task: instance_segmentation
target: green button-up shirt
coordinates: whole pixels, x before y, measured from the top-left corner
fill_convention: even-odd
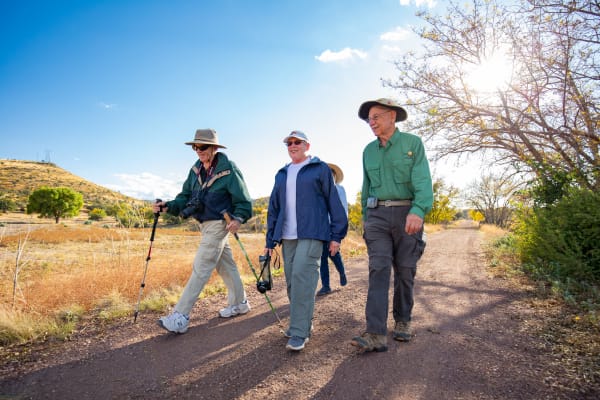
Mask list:
[[[381,146],[378,139],[368,144],[363,151],[363,180],[361,200],[363,219],[366,219],[367,211],[366,205],[368,197],[375,197],[379,200],[403,200],[408,199],[412,200],[412,206],[410,212],[423,218],[431,209],[433,201],[432,179],[423,143],[420,137],[412,134],[401,132],[396,128],[395,132],[387,142],[385,147]]]

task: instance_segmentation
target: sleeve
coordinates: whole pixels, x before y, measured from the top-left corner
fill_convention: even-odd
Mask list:
[[[411,176],[411,180],[414,190],[414,195],[413,204],[411,208],[410,213],[417,215],[424,219],[424,216],[431,210],[433,203],[433,190],[431,174],[423,143],[420,138],[419,138],[415,153],[415,163],[412,170]]]
[[[326,198],[330,219],[331,241],[341,242],[347,233],[348,227],[348,218],[341,201],[331,173],[327,164],[323,163],[324,168],[321,176],[323,180],[323,192],[326,193]]]
[[[361,200],[362,218],[365,222],[367,215],[367,198],[369,197],[370,187],[370,182],[365,166],[366,148],[363,152],[363,158],[362,162],[363,168],[363,180],[361,192]]]
[[[241,172],[233,162],[230,162],[231,164],[232,175],[229,184],[229,191],[231,195],[232,203],[232,216],[244,224],[252,215],[252,201],[245,183]]]
[[[347,216],[348,214],[348,205],[346,193],[344,187],[340,185],[336,184],[336,188],[338,192],[338,196],[339,196],[346,213]]]

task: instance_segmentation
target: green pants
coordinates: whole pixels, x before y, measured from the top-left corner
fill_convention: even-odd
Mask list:
[[[320,261],[323,248],[323,242],[318,240],[310,239],[282,240],[282,242],[282,251],[284,262],[284,270],[287,286],[287,293],[290,304],[290,322],[289,331],[292,336],[297,336],[303,338],[309,337],[314,310],[315,298],[315,293],[319,278],[319,273]]]

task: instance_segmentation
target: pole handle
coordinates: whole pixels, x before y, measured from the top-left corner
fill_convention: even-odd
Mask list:
[[[231,222],[231,218],[227,210],[224,210],[220,212],[223,216],[228,226]],[[239,239],[237,232],[232,234],[235,235],[233,236],[237,239]]]

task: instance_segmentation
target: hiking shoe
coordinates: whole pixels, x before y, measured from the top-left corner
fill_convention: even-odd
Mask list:
[[[235,316],[240,314],[244,314],[248,313],[251,309],[249,302],[246,300],[239,304],[226,307],[220,310],[219,313],[220,317],[227,318]]]
[[[158,321],[159,326],[166,330],[170,332],[177,333],[185,333],[188,329],[189,321],[189,317],[178,312],[174,311],[173,313],[167,316],[161,317]]]
[[[297,351],[304,349],[305,345],[309,340],[309,338],[303,338],[296,336],[292,336],[288,341],[286,348],[290,350]]]
[[[284,332],[283,333],[286,338],[291,338],[292,336],[290,332],[289,328]],[[314,325],[312,323],[311,325],[311,330],[310,328],[309,338],[312,333],[314,329]]]
[[[388,350],[387,343],[387,335],[379,335],[371,333],[365,332],[360,336],[354,337],[351,342],[351,344],[358,347],[362,350],[366,352],[374,351],[377,352],[384,352]]]
[[[317,296],[321,296],[326,295],[330,293],[331,293],[331,289],[327,287],[322,287],[316,294]]]
[[[340,275],[340,284],[341,286],[345,286],[347,283],[347,278],[345,274],[341,274],[343,275]]]
[[[412,336],[410,326],[410,322],[408,322],[396,321],[394,330],[393,331],[393,338],[398,341],[406,342],[410,341],[410,340]]]

